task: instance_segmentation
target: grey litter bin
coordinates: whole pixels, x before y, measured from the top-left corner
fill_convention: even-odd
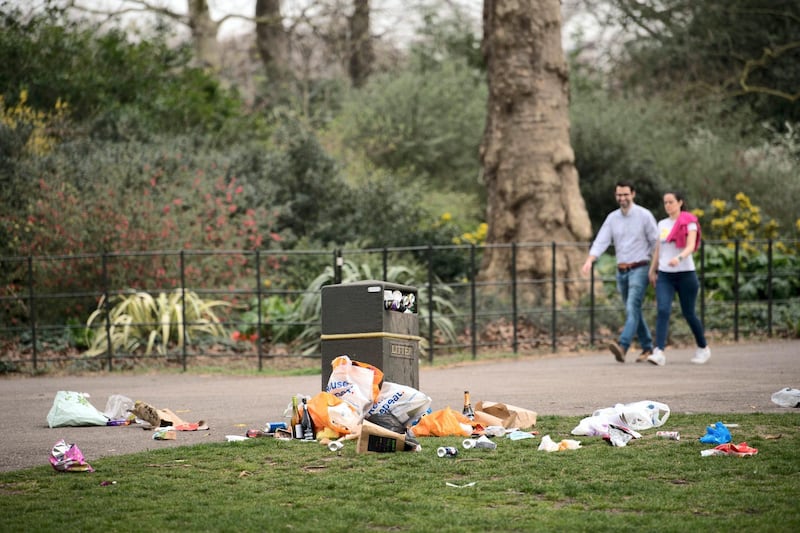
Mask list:
[[[385,380],[419,389],[419,329],[417,291],[414,287],[374,280],[366,280],[353,283],[323,286],[321,293],[321,352],[322,390],[326,389],[332,371],[331,363],[337,356],[346,355],[353,360],[371,364],[383,371]],[[412,296],[414,304],[409,311],[388,309],[384,302],[396,291],[405,298],[406,304]]]

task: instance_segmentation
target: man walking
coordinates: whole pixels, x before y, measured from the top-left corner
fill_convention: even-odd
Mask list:
[[[625,306],[626,320],[618,342],[610,342],[608,347],[618,362],[624,363],[627,352],[631,345],[635,334],[643,350],[636,362],[646,361],[648,356],[652,354],[653,341],[651,333],[642,314],[642,304],[649,281],[648,272],[651,257],[657,241],[658,233],[656,220],[651,212],[635,203],[635,189],[631,183],[621,181],[616,184],[615,191],[616,201],[620,207],[609,214],[602,225],[590,249],[589,254],[582,268],[583,275],[589,275],[594,262],[613,244],[617,262],[617,287]]]

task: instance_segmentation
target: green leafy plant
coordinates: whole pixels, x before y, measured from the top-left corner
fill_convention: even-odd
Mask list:
[[[205,301],[193,292],[177,289],[170,293],[160,293],[156,298],[146,292],[140,291],[118,297],[117,303],[106,313],[105,300],[101,299],[97,308],[90,316],[87,322],[87,328],[94,328],[96,332],[85,355],[93,356],[107,353],[109,344],[114,352],[123,351],[131,354],[144,348],[144,355],[151,355],[155,349],[164,356],[171,345],[182,347],[185,340],[190,342],[193,337],[206,336],[225,337],[225,330],[214,309],[231,304],[223,301]],[[106,330],[106,317],[110,326]]]
[[[261,315],[259,319],[258,298],[253,298],[250,303],[250,308],[241,315],[240,319],[244,324],[239,332],[239,337],[250,338],[259,338],[274,343],[290,343],[302,335],[304,327],[297,322],[300,318],[298,314],[299,300],[293,300],[281,297],[277,295],[273,295],[261,300]],[[237,332],[233,332],[235,337]]]

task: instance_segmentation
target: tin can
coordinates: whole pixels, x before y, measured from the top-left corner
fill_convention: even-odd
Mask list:
[[[267,433],[266,432],[259,429],[248,429],[246,433],[246,437],[249,438],[253,438],[266,437]]]
[[[285,422],[268,422],[265,426],[265,433],[275,433],[279,429],[287,429],[288,427]]]
[[[344,446],[344,443],[339,440],[337,440],[329,443],[327,447],[328,447],[329,451],[334,452],[341,450]]]
[[[454,457],[458,454],[458,450],[454,447],[449,446],[445,447],[439,447],[437,450],[437,454],[439,458],[448,457]]]
[[[675,431],[658,431],[656,434],[657,437],[673,440],[679,441],[680,440],[680,436],[679,432]]]

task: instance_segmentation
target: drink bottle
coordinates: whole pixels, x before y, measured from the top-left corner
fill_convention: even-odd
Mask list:
[[[469,391],[464,391],[464,404],[462,414],[471,420],[474,420],[474,411],[471,405]]]

